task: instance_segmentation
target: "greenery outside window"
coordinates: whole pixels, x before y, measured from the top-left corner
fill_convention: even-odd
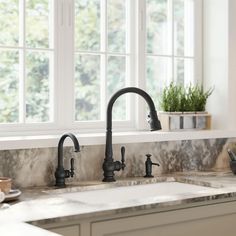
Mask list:
[[[8,123],[19,124],[40,123],[53,121],[53,82],[54,60],[53,23],[53,1],[47,0],[2,0],[0,3],[0,79],[1,83],[0,90],[0,124]]]
[[[104,129],[106,116],[106,104],[112,94],[119,89],[128,86],[136,86],[144,89],[152,95],[158,107],[158,97],[162,88],[172,80],[186,84],[201,79],[201,23],[201,0],[55,0],[1,0],[0,5],[0,116],[0,128],[2,135],[19,133],[40,134],[66,131],[70,130],[82,132]],[[135,95],[127,95],[118,99],[113,110],[114,127],[121,129],[142,129],[145,118],[145,103],[138,103]]]

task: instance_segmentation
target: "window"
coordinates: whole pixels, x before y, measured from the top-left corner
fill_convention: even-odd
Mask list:
[[[195,8],[199,1],[189,0],[146,0],[146,69],[147,89],[158,104],[158,98],[164,86],[173,81],[177,83],[187,85],[196,81],[194,73],[196,61],[195,51],[193,50],[197,49],[194,44],[196,39],[201,42],[201,35],[195,38]]]
[[[201,15],[201,0],[56,0],[0,0],[0,83],[0,130],[5,131],[34,131],[47,132],[51,130],[85,129],[104,128],[106,116],[106,104],[112,94],[119,89],[128,86],[137,86],[147,90],[158,104],[158,98],[163,85],[173,80],[186,84],[201,79]],[[135,96],[126,95],[119,98],[114,105],[113,118],[116,127],[136,128],[137,123],[144,118],[135,115],[136,101]],[[145,104],[140,102],[139,107],[141,111],[145,111]],[[197,23],[196,18],[200,19]]]
[[[1,83],[0,90],[0,123],[16,123],[20,124],[31,123],[49,122],[53,120],[53,67],[54,55],[53,30],[53,1],[47,0],[1,0],[0,3],[0,79]]]
[[[105,107],[108,100],[113,93],[121,88],[125,87],[129,80],[130,51],[129,48],[129,30],[128,26],[129,22],[129,0],[109,0],[105,1],[95,0],[75,0],[75,88],[75,121],[98,120],[105,120]],[[115,104],[114,109],[113,118],[117,120],[126,120],[128,117],[126,106],[125,97],[121,97]]]

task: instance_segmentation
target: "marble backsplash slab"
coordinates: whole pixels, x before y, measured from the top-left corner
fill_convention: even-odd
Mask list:
[[[156,176],[173,172],[190,171],[222,171],[229,170],[229,159],[226,151],[228,147],[236,150],[236,139],[212,139],[198,140],[176,141],[130,144],[125,144],[126,150],[126,167],[124,171],[115,173],[117,177],[134,177],[143,176],[145,171],[145,155],[149,153],[152,154],[152,161],[160,163],[160,167],[153,166],[153,174]],[[54,174],[57,164],[57,148],[42,148],[38,149],[8,150],[0,151],[0,176],[8,176],[12,178],[15,186],[20,187],[54,185]],[[105,145],[98,145],[96,146],[83,146],[80,153],[75,153],[72,147],[64,147],[64,164],[66,169],[69,169],[70,158],[74,156],[75,160],[76,176],[72,179],[66,179],[67,182],[98,180],[102,180],[102,165],[104,157]],[[120,149],[122,145],[113,145],[114,160],[121,160]]]

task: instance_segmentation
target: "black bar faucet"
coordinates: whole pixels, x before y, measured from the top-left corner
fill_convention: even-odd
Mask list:
[[[123,146],[121,151],[122,155],[122,162],[116,161],[113,160],[112,139],[112,111],[113,105],[117,99],[119,97],[124,94],[129,93],[135,93],[143,97],[149,106],[150,112],[148,116],[151,131],[161,130],[161,124],[158,118],[154,103],[150,96],[144,91],[138,88],[134,87],[127,87],[116,92],[111,98],[109,102],[107,107],[106,134],[106,143],[105,158],[103,164],[104,177],[103,180],[105,182],[114,182],[115,180],[114,175],[114,171],[118,171],[125,168],[124,159],[124,149]]]
[[[55,174],[56,182],[55,186],[60,187],[65,187],[65,178],[73,177],[74,175],[74,158],[71,158],[71,162],[70,160],[71,165],[71,169],[69,170],[65,170],[63,164],[63,146],[64,142],[67,137],[71,138],[74,144],[75,152],[79,152],[80,150],[80,146],[78,141],[76,137],[71,133],[67,133],[63,135],[62,136],[59,141],[58,146],[58,165]]]

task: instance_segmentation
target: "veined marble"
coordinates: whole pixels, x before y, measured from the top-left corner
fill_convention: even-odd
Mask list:
[[[51,232],[38,227],[33,226],[29,224],[23,223],[9,223],[2,225],[1,223],[0,226],[0,235],[7,236],[17,236],[21,235],[28,236],[61,236],[61,235],[54,233]]]
[[[228,147],[236,150],[236,139],[208,139],[204,140],[177,141],[130,144],[123,144],[126,148],[126,169],[122,172],[115,172],[116,178],[139,177],[143,176],[145,171],[145,166],[146,154],[152,154],[152,161],[160,163],[160,167],[153,166],[153,172],[154,176],[162,176],[160,175],[176,172],[199,171],[225,171],[229,170],[229,159],[226,151]],[[8,176],[12,178],[13,182],[16,187],[42,186],[50,186],[54,185],[54,174],[57,164],[57,148],[44,148],[40,149],[8,150],[0,151],[0,176]],[[65,180],[68,183],[82,181],[101,181],[103,176],[102,165],[104,157],[105,145],[98,145],[96,146],[83,146],[80,153],[75,153],[72,147],[65,147],[64,152],[64,162],[65,168],[69,169],[70,158],[74,156],[75,162],[76,174],[74,178]],[[122,145],[113,145],[114,160],[121,160],[120,149]]]
[[[84,202],[76,198],[72,199],[67,197],[62,191],[66,191],[66,189],[51,191],[47,193],[41,188],[34,188],[23,191],[23,195],[21,201],[11,206],[7,209],[0,210],[0,225],[9,222],[15,223],[24,222],[29,222],[35,225],[41,225],[60,222],[78,220],[84,217],[109,216],[118,213],[135,212],[141,210],[155,209],[157,211],[176,209],[179,207],[188,207],[200,205],[207,205],[217,201],[222,202],[236,199],[236,177],[231,173],[214,172],[201,174],[201,172],[191,173],[183,173],[183,172],[164,177],[170,182],[191,183],[191,184],[207,186],[212,188],[205,188],[205,190],[187,191],[183,185],[182,191],[172,193],[166,189],[166,194],[156,196],[144,197],[137,200],[133,198],[129,199],[122,199],[118,202],[114,200],[114,205],[111,198],[110,204]],[[150,184],[157,183],[161,180],[157,178],[147,180],[142,178],[135,179],[131,180],[120,180],[116,183],[100,184],[97,187],[91,186],[80,187],[75,190],[81,193],[85,191],[97,189],[97,191],[109,188],[113,188],[118,186],[129,186],[137,184]],[[89,191],[88,194],[94,195],[95,191]]]

